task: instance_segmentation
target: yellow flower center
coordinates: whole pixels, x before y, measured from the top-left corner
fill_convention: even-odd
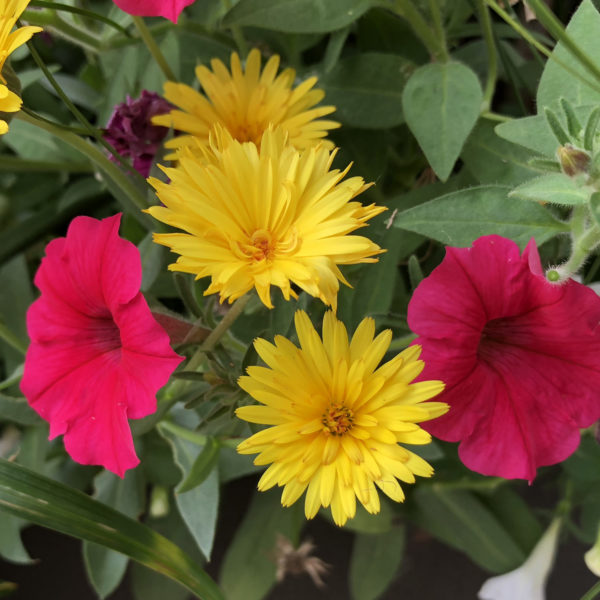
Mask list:
[[[254,232],[248,242],[239,244],[241,252],[247,257],[257,262],[264,260],[269,260],[273,255],[276,245],[270,232],[263,229],[259,229]]]
[[[332,402],[323,413],[321,421],[325,432],[338,436],[343,435],[353,427],[353,413],[349,408],[342,404],[337,402]]]

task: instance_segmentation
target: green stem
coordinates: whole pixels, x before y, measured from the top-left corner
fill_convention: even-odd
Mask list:
[[[83,16],[89,19],[96,20],[106,24],[127,36],[131,37],[131,34],[123,27],[114,21],[104,16],[88,10],[73,6],[42,0],[32,0],[29,4],[30,7],[34,7],[47,8],[58,11],[62,11]]]
[[[22,340],[6,327],[2,321],[0,321],[0,339],[1,339],[23,355],[27,352],[27,346]]]
[[[414,0],[394,0],[393,9],[397,14],[408,21],[416,35],[420,38],[432,57],[439,59],[443,58],[446,50],[422,16],[418,10],[414,5]]]
[[[248,293],[236,300],[227,313],[195,353],[189,360],[186,366],[186,371],[196,371],[205,358],[207,352],[212,350],[235,321],[242,313],[245,306],[252,295]],[[166,389],[163,397],[159,402],[159,409],[164,416],[171,407],[178,402],[189,387],[193,382],[187,380],[179,379],[170,383]]]
[[[92,137],[101,145],[131,174],[133,178],[138,180],[141,185],[147,185],[144,179],[123,158],[104,138],[101,132],[92,125],[64,92],[59,84],[56,80],[31,42],[27,42],[28,47],[34,60],[45,76],[55,91],[76,119],[88,133]]]
[[[572,38],[567,33],[562,23],[548,7],[548,6],[539,0],[528,0],[529,4],[534,11],[538,20],[554,38],[561,42],[564,46],[580,63],[589,72],[600,82],[600,69],[597,65]]]
[[[476,0],[479,17],[487,50],[488,58],[488,65],[487,78],[484,92],[483,111],[489,111],[495,90],[498,72],[498,60],[496,46],[492,27],[492,23],[487,6],[485,4],[484,0]]]
[[[575,214],[571,223],[573,235],[573,239],[571,255],[566,262],[548,271],[549,279],[555,282],[563,282],[579,271],[594,248],[600,244],[600,228],[595,224],[577,237],[576,234],[581,232],[583,225],[579,223],[579,215]],[[558,279],[555,275],[558,274]]]
[[[237,299],[214,330],[208,336],[200,347],[192,357],[186,366],[186,370],[196,370],[204,359],[206,353],[212,351],[216,346],[220,340],[242,313],[251,296],[250,294],[247,294]]]
[[[96,54],[100,53],[101,45],[101,40],[96,36],[69,23],[61,18],[55,10],[41,10],[26,9],[21,18],[29,24],[48,28],[55,32],[60,36]]]
[[[433,23],[433,28],[437,39],[438,39],[441,51],[441,56],[442,62],[447,62],[449,59],[449,53],[448,53],[446,36],[443,24],[440,8],[437,0],[429,0],[429,5]]]
[[[600,594],[600,581],[599,581],[582,596],[580,600],[593,600],[597,598]]]
[[[38,114],[26,107],[22,105],[21,110],[34,118],[47,123],[54,126],[59,127],[67,131],[69,131],[77,135],[89,135],[89,129],[87,128],[75,127],[67,125],[61,123],[57,123]]]
[[[580,72],[572,68],[539,42],[517,21],[511,18],[511,16],[497,4],[495,0],[485,0],[486,4],[504,20],[508,24],[516,31],[530,44],[538,50],[542,54],[548,58],[550,58],[572,75],[596,91],[600,93],[600,85],[583,77]]]
[[[123,172],[113,163],[108,159],[104,153],[84,139],[47,122],[39,120],[26,113],[20,112],[15,114],[15,118],[30,124],[48,132],[77,150],[85,156],[102,171],[104,175],[112,181],[121,193],[116,195],[124,210],[132,214],[146,230],[152,231],[153,227],[152,221],[139,211],[146,208],[146,201],[137,188]]]
[[[168,81],[177,81],[177,79],[167,62],[163,54],[145,23],[142,17],[137,16],[133,16],[133,21],[138,31],[148,50],[163,73]]]
[[[582,237],[585,232],[586,221],[588,214],[588,210],[587,206],[584,205],[573,208],[570,224],[571,231],[574,239],[578,239]]]
[[[513,117],[510,116],[499,114],[488,110],[481,113],[481,117],[486,119],[498,122],[508,122],[513,120]]]
[[[246,57],[249,51],[248,44],[246,40],[241,27],[237,25],[232,25],[230,29],[235,42],[237,46],[239,52],[242,58]],[[232,7],[231,0],[222,0],[223,5],[228,12]]]

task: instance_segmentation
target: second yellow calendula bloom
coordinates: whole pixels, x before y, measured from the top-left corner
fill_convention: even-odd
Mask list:
[[[262,339],[255,340],[255,348],[266,365],[249,367],[246,375],[240,378],[239,385],[261,405],[239,407],[236,412],[239,418],[269,427],[253,435],[238,446],[238,453],[258,454],[254,462],[258,465],[270,465],[259,481],[259,490],[266,490],[276,485],[283,487],[282,505],[290,506],[306,491],[305,512],[307,518],[313,518],[321,506],[331,508],[334,521],[340,526],[355,515],[356,499],[372,514],[380,511],[380,502],[376,487],[393,500],[403,502],[404,494],[398,480],[414,484],[415,476],[430,477],[434,471],[427,462],[401,444],[428,444],[432,437],[417,424],[443,415],[449,409],[446,403],[428,401],[444,389],[442,381],[413,382],[424,368],[419,346],[410,347],[388,362],[379,365],[391,343],[391,331],[387,330],[375,337],[374,319],[364,318],[350,341],[344,325],[330,311],[324,316],[322,340],[305,312],[297,311],[295,321],[300,347],[281,336],[276,336],[274,345]]]

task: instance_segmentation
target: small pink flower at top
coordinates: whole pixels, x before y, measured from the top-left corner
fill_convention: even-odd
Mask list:
[[[185,7],[190,5],[196,0],[114,0],[115,4],[126,13],[137,16],[162,16],[176,23],[180,14]]]
[[[151,124],[152,117],[166,113],[172,109],[172,105],[156,93],[143,90],[139,98],[133,99],[127,96],[126,101],[115,106],[104,133],[105,138],[121,156],[133,158],[133,166],[144,178],[148,177],[156,155],[162,142],[169,130],[165,127]],[[111,154],[111,160],[115,160]]]
[[[122,477],[126,470],[138,464],[128,420],[144,417],[156,411],[156,393],[163,386],[182,359],[170,348],[168,335],[154,319],[140,290],[142,270],[139,252],[134,244],[119,237],[118,232],[121,214],[100,221],[84,216],[74,218],[65,237],[50,242],[34,281],[42,293],[27,312],[27,325],[31,343],[27,352],[21,389],[35,411],[50,424],[50,439],[63,434],[66,451],[79,463],[100,465]]]
[[[600,298],[590,289],[572,280],[561,285],[549,283],[544,276],[535,242],[531,241],[521,256],[517,245],[510,240],[494,235],[478,238],[471,248],[448,248],[444,260],[417,288],[408,307],[408,324],[419,337],[415,342],[422,345],[426,379],[443,379],[447,386],[438,399],[451,405],[448,414],[422,425],[434,436],[451,442],[460,441],[459,455],[466,467],[486,475],[533,480],[538,467],[561,462],[577,449],[580,439],[579,429],[588,427],[600,418]]]

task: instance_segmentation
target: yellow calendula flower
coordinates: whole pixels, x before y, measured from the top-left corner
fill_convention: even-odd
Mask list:
[[[295,71],[289,67],[277,75],[280,57],[275,55],[270,58],[261,73],[261,54],[256,48],[249,53],[244,70],[236,52],[231,55],[231,72],[218,58],[211,61],[212,71],[203,65],[196,67],[196,75],[203,89],[203,94],[184,84],[167,82],[164,87],[164,98],[180,108],[164,115],[155,116],[152,120],[154,124],[173,128],[188,135],[178,136],[164,144],[169,148],[178,148],[194,143],[194,137],[207,145],[211,128],[218,123],[228,130],[232,137],[241,142],[251,141],[258,145],[269,126],[281,126],[288,134],[289,143],[300,149],[310,147],[327,136],[328,130],[339,127],[339,123],[320,118],[335,111],[334,106],[316,106],[324,97],[324,91],[313,88],[318,78],[310,77],[294,88]],[[175,157],[169,154],[168,159]]]
[[[258,338],[254,346],[267,367],[252,366],[238,384],[262,405],[241,407],[236,410],[237,417],[250,422],[272,426],[253,435],[238,446],[238,453],[258,455],[253,462],[258,465],[269,465],[257,486],[262,492],[276,485],[283,487],[282,505],[291,506],[306,490],[305,513],[307,518],[313,518],[321,507],[330,506],[335,523],[341,526],[356,513],[356,497],[370,514],[380,512],[380,502],[376,486],[394,501],[404,501],[404,493],[398,481],[414,484],[415,476],[430,477],[434,470],[424,459],[398,444],[428,444],[432,437],[417,424],[447,413],[448,404],[426,401],[443,391],[444,385],[440,380],[411,383],[420,373],[425,365],[418,359],[421,349],[418,345],[410,347],[385,364],[378,366],[391,343],[391,331],[387,330],[375,337],[375,322],[369,318],[362,320],[350,342],[345,327],[330,311],[324,316],[322,341],[304,311],[297,311],[295,321],[300,348],[281,336],[275,336],[275,345]]]
[[[29,0],[0,0],[0,113],[18,112],[22,103],[20,98],[6,86],[7,81],[2,72],[7,58],[12,52],[30,39],[33,34],[42,30],[39,26],[26,26],[12,31],[18,19],[29,3]],[[0,118],[0,136],[8,131],[8,123]]]
[[[16,94],[9,90],[6,85],[0,84],[0,117],[2,116],[2,113],[7,113],[16,112],[20,110],[22,102],[20,98]],[[0,118],[0,135],[3,135],[9,131],[8,123],[4,120]]]
[[[291,287],[292,283],[335,308],[340,281],[346,283],[337,265],[377,261],[372,257],[384,251],[366,237],[350,234],[386,208],[373,205],[365,206],[353,199],[368,187],[360,176],[343,179],[348,170],[330,170],[335,153],[321,145],[300,151],[286,143],[286,134],[280,129],[266,131],[259,148],[253,142],[241,143],[223,129],[217,129],[209,147],[183,148],[178,152],[176,168],[162,168],[171,182],[165,183],[153,178],[149,179],[163,205],[149,208],[147,212],[160,221],[187,232],[153,235],[156,242],[167,246],[181,256],[168,269],[195,274],[197,279],[208,276],[213,279],[205,294],[220,293],[220,301],[233,301],[255,287],[264,304],[272,309],[270,294],[271,286],[280,287],[286,300],[297,295]]]

